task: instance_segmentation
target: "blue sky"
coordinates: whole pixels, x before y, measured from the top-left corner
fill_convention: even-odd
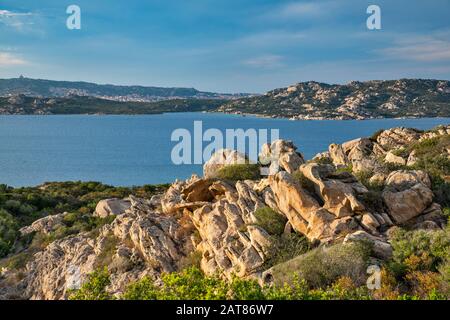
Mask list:
[[[414,78],[450,79],[450,0],[421,0],[371,1],[360,0],[318,1],[242,0],[126,0],[38,0],[0,0],[0,78],[16,77],[22,74],[28,77],[62,80],[81,80],[102,83],[194,87],[201,90],[221,92],[261,92],[303,81],[313,80],[331,83],[345,83],[351,80]],[[67,30],[66,25],[66,7],[76,3],[81,9],[82,30]],[[370,31],[366,28],[367,8],[371,4],[380,5],[382,17],[382,29]]]

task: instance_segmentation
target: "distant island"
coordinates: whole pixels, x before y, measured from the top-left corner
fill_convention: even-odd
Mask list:
[[[400,80],[376,81],[359,82],[354,81],[344,85],[333,85],[311,81],[296,84],[286,88],[272,90],[261,96],[245,98],[227,102],[218,109],[222,112],[262,115],[269,117],[281,117],[295,119],[362,119],[407,117],[411,118],[430,117],[450,117],[450,81],[441,80],[402,79]]]
[[[0,79],[0,114],[7,115],[16,114],[20,115],[33,114],[49,115],[54,114],[154,114],[166,112],[217,112],[255,115],[264,117],[314,120],[333,119],[341,120],[352,119],[443,117],[450,117],[450,81],[442,80],[408,79],[358,82],[354,81],[344,85],[319,83],[312,81],[299,83],[291,86],[270,91],[263,95],[240,93],[234,94],[205,92],[190,88],[169,88],[134,86],[99,85],[92,83],[43,80],[20,77],[13,79]]]

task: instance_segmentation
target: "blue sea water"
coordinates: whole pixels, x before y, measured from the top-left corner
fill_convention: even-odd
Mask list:
[[[330,143],[339,143],[363,136],[370,136],[379,129],[401,126],[429,129],[438,125],[450,123],[450,118],[418,119],[392,119],[353,121],[293,121],[282,119],[271,119],[209,113],[169,113],[158,115],[120,116],[89,116],[83,115],[59,116],[0,116],[0,184],[4,183],[13,186],[27,186],[36,185],[49,181],[66,181],[70,180],[97,181],[118,186],[127,186],[171,182],[176,179],[185,179],[193,173],[202,174],[202,165],[174,165],[171,160],[171,150],[178,143],[171,141],[171,133],[178,128],[186,128],[192,132],[194,120],[202,120],[203,129],[216,128],[224,132],[228,129],[279,129],[281,138],[292,140],[307,159],[319,152],[325,151]]]

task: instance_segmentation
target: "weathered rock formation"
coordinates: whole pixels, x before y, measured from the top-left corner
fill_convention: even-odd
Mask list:
[[[100,201],[97,205],[95,210],[94,215],[104,218],[111,215],[118,215],[124,213],[125,211],[126,210],[130,208],[131,204],[129,200],[125,200],[113,198],[111,199],[107,199]]]

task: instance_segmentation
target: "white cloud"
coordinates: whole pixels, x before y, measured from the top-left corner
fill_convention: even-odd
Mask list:
[[[25,16],[29,16],[33,14],[28,12],[24,13],[13,12],[6,10],[0,10],[0,17],[10,17]]]
[[[5,67],[21,65],[27,64],[28,63],[24,60],[7,52],[0,52],[0,67]]]
[[[388,57],[412,60],[423,62],[432,62],[450,60],[450,40],[434,37],[417,37],[413,39],[403,40],[397,41],[395,45],[381,50],[381,53]]]
[[[264,55],[256,57],[245,60],[242,62],[243,64],[251,67],[260,68],[272,68],[281,66],[282,64],[283,57],[278,55]]]
[[[35,23],[32,21],[34,13],[28,12],[14,12],[7,10],[0,10],[0,24],[6,25],[7,27],[11,27],[16,29],[20,31],[23,31],[26,26],[32,25]]]

